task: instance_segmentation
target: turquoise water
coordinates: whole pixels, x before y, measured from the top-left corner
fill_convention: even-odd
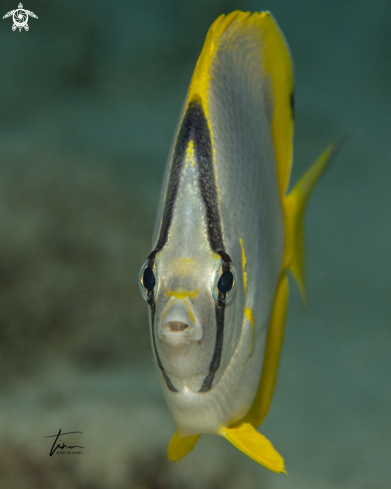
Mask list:
[[[30,31],[11,31],[11,18],[0,22],[0,263],[0,366],[3,373],[0,385],[0,486],[8,488],[180,488],[351,489],[385,489],[391,487],[391,386],[391,340],[389,291],[391,230],[390,152],[391,74],[391,3],[379,0],[374,7],[363,1],[223,1],[77,2],[55,3],[46,0],[24,5],[40,18],[29,20]],[[158,384],[150,350],[146,308],[136,284],[140,266],[148,253],[161,179],[179,111],[208,27],[219,14],[237,10],[271,10],[285,34],[295,63],[296,93],[295,157],[292,181],[296,180],[330,141],[347,138],[338,156],[319,184],[309,206],[306,223],[306,270],[308,307],[304,310],[293,281],[279,379],[271,411],[261,430],[284,456],[289,477],[273,475],[244,456],[220,438],[205,435],[192,453],[176,466],[167,462],[164,454],[174,427]],[[72,441],[84,446],[82,455],[49,456],[50,444],[45,437],[61,430],[84,432]],[[3,14],[17,7],[14,1],[3,2]]]

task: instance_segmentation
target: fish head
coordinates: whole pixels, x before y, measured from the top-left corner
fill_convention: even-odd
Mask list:
[[[222,375],[234,353],[240,334],[243,318],[243,294],[239,291],[243,285],[237,276],[233,262],[226,253],[217,254],[211,251],[209,246],[204,246],[197,240],[187,243],[186,247],[168,245],[151,259],[147,260],[141,269],[139,282],[142,294],[150,306],[151,339],[156,361],[161,374],[162,386],[174,392],[185,389],[201,393],[211,390]]]

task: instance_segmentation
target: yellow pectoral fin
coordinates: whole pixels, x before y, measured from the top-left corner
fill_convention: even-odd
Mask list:
[[[271,442],[264,436],[255,430],[255,428],[249,423],[244,423],[237,427],[221,429],[220,434],[224,437],[238,449],[258,463],[270,470],[276,473],[286,473],[284,465],[284,461],[280,454],[275,450]]]
[[[195,435],[180,437],[179,433],[176,430],[170,442],[167,450],[167,454],[168,460],[176,462],[180,460],[192,450],[196,444],[201,435]]]
[[[285,244],[284,269],[289,268],[293,275],[299,287],[304,302],[305,304],[304,256],[304,233],[303,226],[304,214],[307,203],[317,181],[323,172],[335,150],[335,145],[331,144],[319,157],[301,178],[290,193],[283,199],[286,239]]]

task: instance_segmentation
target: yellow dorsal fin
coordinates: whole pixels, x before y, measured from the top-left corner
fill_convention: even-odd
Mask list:
[[[273,112],[271,128],[275,153],[279,189],[281,198],[284,196],[288,187],[292,163],[294,118],[293,109],[294,90],[293,67],[289,49],[284,37],[276,22],[269,12],[254,13],[248,20],[249,23],[256,24],[259,28],[262,41],[262,60],[265,73],[271,77],[271,97],[273,104]]]
[[[181,437],[177,430],[176,430],[170,442],[167,450],[167,454],[168,460],[176,462],[180,460],[191,451],[192,451],[194,447],[199,439],[201,435],[194,435]]]
[[[238,18],[243,21],[251,14],[238,11],[234,11],[228,15],[220,15],[210,27],[205,40],[202,51],[199,57],[190,83],[188,95],[188,103],[195,99],[200,100],[208,120],[209,111],[208,110],[207,93],[209,86],[211,75],[211,65],[222,35],[232,23],[236,19]]]
[[[262,61],[265,72],[271,79],[273,106],[272,132],[276,155],[281,196],[286,191],[289,179],[292,157],[293,115],[292,111],[293,89],[293,70],[289,51],[282,33],[269,12],[252,13],[248,12],[235,11],[226,16],[222,15],[217,18],[208,31],[205,41],[190,83],[188,94],[188,103],[195,99],[200,100],[208,120],[208,90],[212,75],[211,68],[214,58],[219,48],[222,37],[231,26],[235,31],[249,27],[254,25],[258,30],[261,41]]]
[[[197,100],[203,107],[209,128],[212,141],[214,143],[214,132],[211,126],[208,94],[213,75],[213,63],[218,57],[220,49],[226,49],[227,41],[232,40],[232,49],[235,49],[234,39],[241,33],[245,36],[249,30],[259,36],[257,43],[265,77],[270,80],[270,104],[273,108],[271,120],[271,130],[275,154],[279,191],[281,200],[287,191],[292,162],[293,144],[293,87],[293,67],[288,46],[283,35],[271,14],[267,12],[254,13],[235,11],[226,16],[222,15],[216,19],[208,31],[203,48],[196,65],[189,87],[186,106],[193,101]]]
[[[317,181],[323,172],[333,153],[335,145],[331,144],[319,157],[315,162],[300,179],[290,193],[284,198],[283,203],[285,226],[285,241],[284,264],[284,269],[290,269],[299,287],[304,303],[306,299],[305,292],[304,261],[304,232],[303,223],[306,206]]]
[[[284,461],[280,454],[275,450],[271,442],[264,436],[255,430],[253,426],[249,423],[244,423],[239,426],[232,428],[221,428],[220,435],[224,437],[238,449],[258,463],[276,473],[286,472],[284,466]]]

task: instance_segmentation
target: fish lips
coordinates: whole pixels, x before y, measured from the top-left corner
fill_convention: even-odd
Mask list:
[[[189,297],[178,299],[173,296],[168,301],[162,313],[161,320],[158,330],[158,335],[161,340],[166,343],[176,345],[187,343],[190,341],[200,341],[203,336],[203,330],[201,324],[197,319],[193,304]]]

